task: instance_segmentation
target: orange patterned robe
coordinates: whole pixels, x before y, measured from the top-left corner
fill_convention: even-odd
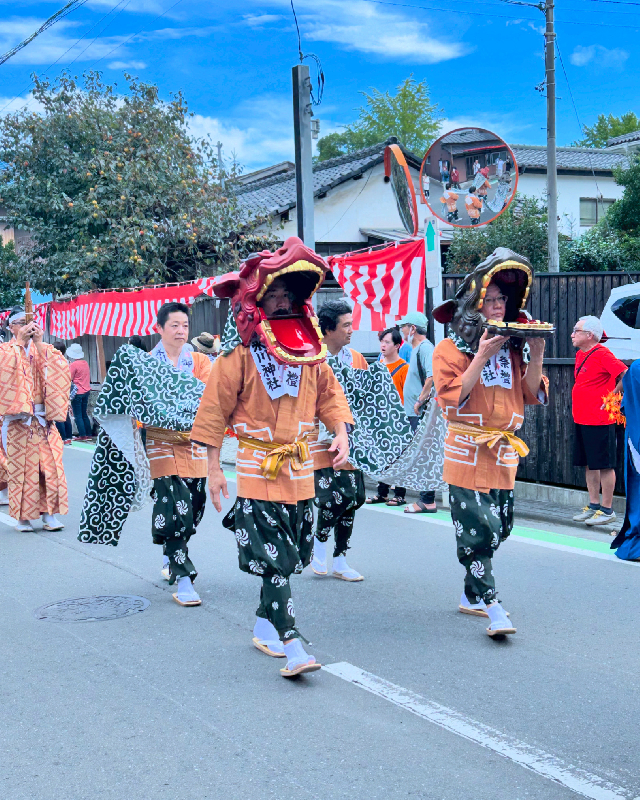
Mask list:
[[[42,343],[39,349],[32,341],[28,352],[14,340],[0,345],[0,416],[4,417],[2,435],[6,459],[6,480],[9,490],[9,513],[15,519],[34,520],[42,513],[68,513],[67,488],[62,459],[63,443],[54,422],[66,420],[69,400],[70,378],[69,366],[63,355],[51,345]],[[0,488],[2,479],[0,467]]]

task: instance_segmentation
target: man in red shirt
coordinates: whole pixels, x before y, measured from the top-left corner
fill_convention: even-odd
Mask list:
[[[616,444],[615,424],[611,423],[608,412],[603,409],[603,397],[613,390],[621,391],[622,379],[627,369],[623,362],[616,358],[611,351],[600,343],[604,330],[599,319],[593,316],[586,316],[577,321],[571,336],[573,345],[577,348],[575,367],[575,382],[572,392],[572,408],[575,425],[574,448],[574,466],[584,466],[586,470],[586,479],[590,502],[581,512],[572,518],[577,521],[583,521],[589,526],[597,526],[609,523],[617,517],[612,508],[613,493],[615,484]]]

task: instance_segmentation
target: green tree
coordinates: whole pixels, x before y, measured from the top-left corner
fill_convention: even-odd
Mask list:
[[[600,148],[606,147],[607,140],[615,137],[640,130],[640,119],[634,112],[630,111],[618,118],[610,113],[607,117],[603,114],[599,115],[595,124],[591,126],[583,126],[584,138],[573,143],[577,146]]]
[[[613,230],[619,231],[633,237],[640,237],[640,156],[636,155],[632,159],[627,169],[620,168],[614,169],[614,176],[617,184],[624,187],[623,197],[615,202],[608,210],[606,216],[607,224]]]
[[[53,83],[35,76],[34,98],[42,105],[42,114],[23,110],[0,120],[0,159],[7,167],[0,175],[0,200],[8,209],[7,223],[30,232],[29,242],[18,252],[25,271],[36,288],[44,292],[75,293],[94,288],[121,287],[193,278],[201,273],[232,268],[243,253],[242,231],[250,232],[255,221],[247,218],[235,198],[232,189],[235,167],[222,185],[210,142],[191,139],[187,125],[189,111],[181,93],[167,102],[160,100],[156,86],[142,83],[127,75],[127,94],[118,96],[113,86],[103,84],[98,73],[86,73],[83,84],[65,73]]]
[[[442,110],[431,102],[429,88],[425,79],[417,83],[411,75],[400,84],[395,95],[374,89],[370,95],[365,92],[360,92],[366,99],[366,104],[359,109],[359,116],[354,124],[346,126],[344,132],[330,134],[318,141],[318,161],[322,161],[376,144],[392,136],[396,136],[407,149],[419,155],[425,152],[433,141],[437,138]]]
[[[18,304],[22,297],[24,286],[24,274],[21,269],[13,241],[3,244],[0,238],[0,308],[7,308],[12,306]]]
[[[547,209],[540,201],[532,197],[518,195],[506,210],[493,222],[480,228],[455,228],[452,242],[447,252],[446,263],[446,271],[452,273],[466,273],[471,271],[499,246],[506,247],[528,258],[535,270],[546,271],[548,267],[547,226]],[[564,238],[561,243],[561,261],[565,255],[566,246]]]

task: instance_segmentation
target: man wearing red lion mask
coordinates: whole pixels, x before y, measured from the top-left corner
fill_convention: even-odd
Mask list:
[[[239,338],[215,362],[191,432],[191,439],[208,447],[210,493],[215,508],[221,512],[221,496],[228,497],[226,480],[220,467],[219,454],[226,426],[230,426],[238,437],[237,474],[237,499],[222,524],[236,534],[240,569],[261,578],[262,586],[252,643],[265,654],[288,659],[281,675],[290,677],[319,669],[320,665],[305,651],[300,640],[289,581],[292,574],[299,574],[310,562],[313,540],[314,465],[307,440],[314,430],[316,416],[336,436],[331,446],[334,469],[346,464],[349,452],[346,424],[354,423],[344,394],[325,358],[326,353],[310,299],[324,279],[327,269],[323,259],[293,236],[274,254],[266,251],[248,258],[239,271],[215,285],[216,295],[229,298]]]

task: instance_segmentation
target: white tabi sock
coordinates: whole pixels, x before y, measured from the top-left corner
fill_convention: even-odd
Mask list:
[[[273,624],[268,619],[260,617],[256,617],[256,622],[253,630],[253,634],[257,639],[267,641],[279,641],[279,635]]]
[[[481,599],[478,603],[472,604],[468,599],[464,591],[463,591],[461,596],[460,603],[461,606],[472,609],[486,610],[486,606],[485,602]]]
[[[170,560],[168,556],[164,555],[163,556],[163,569],[169,566]]]
[[[327,547],[327,543],[319,541],[317,538],[314,538],[313,555],[313,559],[319,562],[324,565],[326,565],[327,557],[326,553]]]
[[[200,599],[198,594],[193,587],[193,584],[189,576],[183,576],[178,579],[177,597],[183,602],[195,601]]]
[[[316,662],[316,659],[312,656],[306,653],[299,639],[297,638],[288,643],[284,644],[284,651],[287,658],[287,669],[291,670],[303,664],[312,664]]]
[[[513,628],[513,624],[506,615],[506,613],[501,604],[496,602],[486,607],[486,611],[490,619],[490,630],[510,629]]]
[[[61,522],[54,515],[46,513],[42,513],[41,518],[43,523],[52,527],[63,527]]]
[[[337,556],[333,558],[333,570],[339,572],[344,572],[350,569],[346,561],[346,556]]]

